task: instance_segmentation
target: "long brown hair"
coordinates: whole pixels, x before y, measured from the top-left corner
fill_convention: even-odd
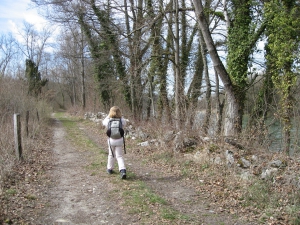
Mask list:
[[[110,118],[121,118],[122,116],[120,108],[116,106],[114,106],[110,108],[109,115]]]

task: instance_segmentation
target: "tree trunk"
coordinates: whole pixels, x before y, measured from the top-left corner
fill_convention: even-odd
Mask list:
[[[81,82],[82,86],[82,108],[85,109],[86,105],[86,99],[85,82],[85,71],[84,54],[84,45],[83,34],[81,31],[81,78],[82,84]]]
[[[178,0],[174,0],[175,14],[175,22],[174,47],[175,63],[174,67],[175,71],[175,125],[177,130],[181,130],[182,120],[181,111],[182,111],[181,107],[182,103],[181,101],[182,89],[180,73],[179,54],[179,11]]]
[[[189,111],[188,115],[189,117],[189,121],[188,123],[191,128],[193,128],[194,122],[197,115],[196,116],[196,111],[198,103],[198,100],[201,95],[201,91],[203,78],[204,64],[203,56],[201,48],[202,48],[200,41],[199,41],[196,59],[195,68],[195,73],[193,77],[193,79],[187,93],[187,95],[189,99]]]
[[[241,108],[240,103],[237,99],[237,97],[234,91],[234,87],[226,70],[218,54],[211,35],[208,24],[205,17],[201,0],[193,0],[197,17],[197,20],[209,53],[213,63],[215,69],[223,82],[226,93],[226,100],[227,106],[225,114],[224,132],[224,136],[235,136],[240,134],[241,128],[240,124],[241,118],[239,114],[239,109]]]
[[[130,21],[128,12],[125,6],[125,12],[127,35],[129,40],[128,45],[129,43],[130,67],[130,86],[131,106],[131,110],[135,119],[141,119],[143,106],[143,90],[141,78],[142,68],[142,60],[146,50],[142,48],[142,38],[143,34],[141,29],[139,29],[143,20],[144,20],[143,15],[143,0],[137,0],[137,6],[134,6],[134,1],[130,1],[131,5],[132,6],[128,8],[131,9],[130,15],[132,13],[132,21]],[[127,0],[123,1],[127,7]],[[131,31],[130,24],[132,22],[132,29]]]
[[[206,49],[205,42],[204,42],[202,34],[200,32],[199,39],[200,39],[201,51],[203,62],[203,68],[205,76],[206,90],[206,97],[205,95],[206,103],[206,110],[204,122],[203,127],[203,134],[206,136],[208,133],[210,120],[211,114],[211,86],[209,76],[207,61],[205,50]]]
[[[72,92],[73,106],[76,106],[76,82],[75,81],[76,77],[73,71],[72,76]]]
[[[219,78],[217,72],[215,71],[216,89],[216,103],[217,101],[216,109],[217,113],[216,114],[217,119],[216,128],[216,134],[217,136],[221,134],[222,129],[223,111],[225,99],[221,100],[220,98],[219,85]]]

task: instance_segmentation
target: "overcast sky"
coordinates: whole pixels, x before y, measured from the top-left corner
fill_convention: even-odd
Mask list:
[[[23,25],[23,21],[25,21],[36,26],[36,29],[40,29],[45,23],[44,19],[38,15],[37,11],[33,6],[32,8],[32,4],[30,0],[0,0],[0,34],[4,34],[10,32],[15,33],[18,29],[22,30]]]

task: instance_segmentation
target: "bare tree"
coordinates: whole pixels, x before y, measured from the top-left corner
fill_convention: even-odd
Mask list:
[[[49,38],[50,38],[53,32],[53,30],[48,28],[45,28],[41,31],[40,32],[36,30],[32,24],[25,22],[24,21],[24,26],[22,31],[19,31],[19,34],[22,40],[19,43],[19,47],[27,59],[31,60],[36,63],[36,67],[40,65],[44,55],[43,55],[47,46]]]
[[[66,65],[70,66],[70,71],[74,71],[72,73],[73,80],[72,84],[73,88],[73,103],[77,102],[75,97],[78,91],[77,85],[81,87],[81,105],[83,109],[86,107],[86,102],[85,71],[86,70],[85,65],[86,58],[87,44],[85,40],[83,32],[80,29],[76,24],[69,24],[69,26],[64,28],[66,29],[61,32],[60,43],[60,52],[57,53],[62,57],[70,62]]]
[[[13,37],[11,33],[7,34],[9,35],[1,35],[0,38],[0,77],[5,76],[6,72],[6,70],[13,57],[17,52],[17,43],[15,39]]]

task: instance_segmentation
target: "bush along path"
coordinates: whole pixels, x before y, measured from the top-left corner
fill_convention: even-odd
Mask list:
[[[201,181],[196,181],[197,185],[180,169],[176,168],[172,169],[173,160],[169,153],[165,152],[161,155],[154,156],[141,151],[133,140],[127,140],[127,153],[125,157],[128,172],[126,180],[121,180],[118,173],[106,174],[107,150],[107,140],[104,129],[100,125],[78,118],[66,116],[65,114],[56,114],[54,129],[54,140],[53,159],[54,165],[50,171],[52,184],[48,192],[49,201],[44,210],[44,216],[38,217],[34,224],[156,224],[252,224],[245,221],[242,215],[233,215],[218,208],[217,204],[211,201],[209,192],[200,192]],[[162,161],[170,161],[171,168],[160,162]],[[155,160],[157,156],[161,160]]]

